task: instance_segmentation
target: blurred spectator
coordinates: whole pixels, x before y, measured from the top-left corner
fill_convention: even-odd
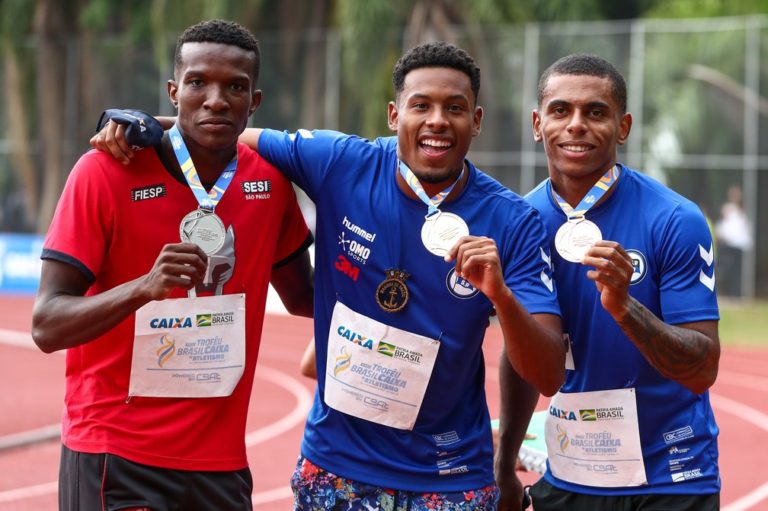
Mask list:
[[[753,242],[750,222],[742,205],[742,191],[740,186],[733,185],[728,188],[726,202],[722,205],[720,215],[715,228],[717,244],[718,280],[717,278],[719,294],[727,296],[741,296],[742,262],[744,252],[751,249]]]

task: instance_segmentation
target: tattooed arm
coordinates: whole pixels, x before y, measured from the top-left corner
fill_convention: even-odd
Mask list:
[[[610,241],[600,241],[592,247],[582,263],[596,268],[587,273],[588,278],[594,281],[601,296],[601,303],[650,364],[666,377],[681,384],[694,393],[701,394],[713,384],[717,376],[720,353],[718,321],[705,321],[674,325],[666,324],[628,293],[629,284],[633,271],[631,260],[620,244]]]

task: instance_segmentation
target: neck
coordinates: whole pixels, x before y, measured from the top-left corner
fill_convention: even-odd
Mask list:
[[[576,208],[581,201],[590,191],[597,182],[604,176],[608,169],[604,169],[585,176],[573,177],[560,173],[551,172],[550,178],[553,190],[572,207]],[[610,196],[615,188],[616,183],[613,183],[607,191],[593,206],[601,203]],[[614,168],[611,165],[610,169]]]
[[[185,143],[196,170],[201,182],[207,188],[215,183],[226,167],[235,155],[237,150],[236,146],[229,150],[212,151],[199,148],[196,145],[185,138]],[[162,145],[170,160],[180,173],[181,169],[166,131],[163,140]]]
[[[452,185],[456,181],[457,177],[461,174],[460,178],[451,192],[444,200],[444,202],[449,202],[459,195],[465,186],[469,176],[469,172],[466,166],[459,170],[446,180],[434,183],[419,181],[426,194],[430,197],[433,197]],[[401,175],[399,169],[396,170],[396,180],[399,187],[406,195],[413,199],[420,200]],[[463,174],[460,172],[464,170]]]

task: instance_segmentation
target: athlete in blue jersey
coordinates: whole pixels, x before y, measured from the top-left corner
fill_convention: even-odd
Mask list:
[[[570,344],[565,384],[551,400],[546,428],[549,465],[544,477],[531,488],[535,510],[665,509],[698,511],[719,509],[718,432],[707,390],[716,379],[720,351],[712,240],[704,216],[695,204],[650,178],[617,163],[616,147],[626,141],[633,120],[626,110],[626,84],[612,65],[597,56],[571,55],[554,63],[541,77],[538,90],[538,108],[533,114],[534,138],[545,146],[550,177],[526,197],[541,214],[546,226],[566,336]]]
[[[518,450],[539,391],[550,396],[563,384],[565,355],[544,227],[533,207],[465,160],[472,138],[479,134],[483,111],[477,104],[479,70],[468,53],[444,42],[416,46],[397,62],[393,76],[396,98],[388,107],[389,126],[398,136],[371,141],[333,131],[300,131],[292,134],[268,130],[250,130],[244,139],[306,191],[316,205],[315,332],[318,384],[292,482],[296,509],[387,510],[496,510],[499,492],[494,479],[491,429],[484,390],[485,381],[482,342],[490,316],[495,310],[505,338],[505,359],[511,364],[519,406],[510,435],[511,452]],[[520,507],[522,487],[512,471],[504,498]]]

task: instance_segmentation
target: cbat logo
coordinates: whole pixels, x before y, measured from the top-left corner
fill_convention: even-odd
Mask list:
[[[633,285],[643,280],[647,273],[647,261],[644,255],[640,251],[633,249],[625,250],[630,257],[634,270],[631,278],[630,285]]]
[[[373,340],[355,332],[342,325],[337,328],[337,334],[341,337],[353,343],[369,350],[373,350]]]
[[[174,317],[168,318],[154,318],[150,320],[150,327],[159,329],[178,328],[192,328],[193,326],[192,321],[190,317],[182,317],[178,318]]]

